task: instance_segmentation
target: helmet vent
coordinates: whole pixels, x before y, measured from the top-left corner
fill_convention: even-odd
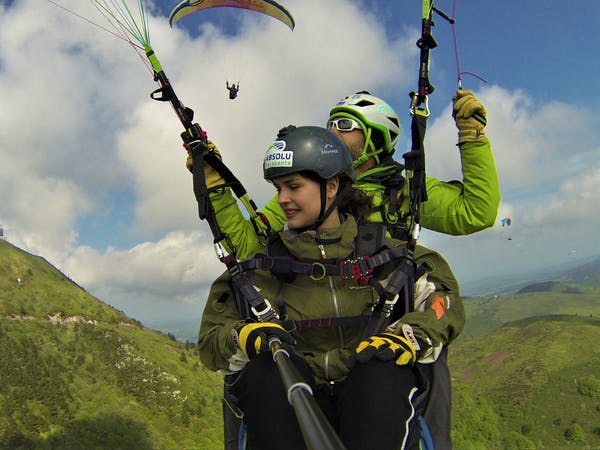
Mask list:
[[[372,102],[364,99],[359,102],[356,103],[356,106],[364,107],[374,105],[374,102]]]

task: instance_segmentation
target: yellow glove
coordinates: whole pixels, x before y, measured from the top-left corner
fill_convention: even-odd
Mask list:
[[[260,353],[268,350],[270,340],[274,338],[278,339],[282,345],[288,344],[293,345],[296,343],[294,338],[279,324],[271,322],[256,322],[243,325],[239,330],[235,328],[231,330],[231,335],[234,342],[243,352],[249,359],[253,358]]]
[[[208,189],[223,185],[225,181],[219,173],[211,166],[205,162],[204,167],[204,173],[205,177],[206,185]],[[221,156],[217,146],[213,142],[209,140],[207,144],[201,143],[197,145],[203,145],[205,148],[202,150],[204,155],[211,153],[215,153],[220,160]],[[188,149],[188,155],[186,159],[186,165],[187,169],[191,172],[193,171],[193,159],[190,151]]]
[[[415,347],[405,338],[391,333],[383,333],[381,334],[372,336],[359,344],[355,351],[357,355],[356,358],[359,363],[364,363],[375,357],[380,360],[385,361],[395,360],[396,365],[400,366],[407,365],[412,365],[416,362],[417,356]]]
[[[487,123],[486,112],[485,108],[481,102],[477,99],[473,93],[467,90],[459,89],[453,98],[453,115],[458,131],[458,145],[469,142],[481,142],[485,140],[485,136],[484,129]]]

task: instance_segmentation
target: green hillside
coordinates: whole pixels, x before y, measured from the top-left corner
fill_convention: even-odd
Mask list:
[[[487,333],[507,322],[538,316],[565,314],[600,318],[600,287],[596,285],[565,285],[554,283],[545,285],[547,290],[534,290],[540,288],[541,284],[537,283],[525,288],[523,292],[506,297],[494,298],[483,298],[479,297],[464,299],[467,316],[467,321],[461,337],[471,337]]]
[[[0,239],[0,449],[222,449],[222,425],[220,411],[221,378],[200,365],[194,347],[184,345],[165,335],[143,328],[140,324],[90,295],[40,257],[32,256]]]
[[[144,450],[195,449],[222,449],[221,377],[203,368],[193,346],[181,344],[172,337],[150,330],[94,297],[44,260],[0,240],[0,449],[140,449]],[[450,365],[453,376],[453,437],[456,450],[495,449],[600,449],[600,316],[599,287],[593,283],[568,286],[538,283],[517,294],[503,298],[473,298],[465,300],[468,317],[466,330],[450,348]]]
[[[566,315],[525,319],[507,324],[486,335],[458,340],[450,348],[449,359],[454,381],[453,388],[453,438],[456,449],[556,449],[575,448],[600,449],[600,441],[600,319]]]

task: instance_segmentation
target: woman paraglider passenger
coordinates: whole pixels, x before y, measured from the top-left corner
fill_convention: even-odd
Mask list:
[[[268,320],[247,305],[243,292],[232,288],[230,273],[226,272],[213,283],[202,318],[198,343],[201,360],[210,369],[235,376],[229,391],[236,399],[247,429],[247,449],[305,449],[306,445],[268,344],[275,338],[288,349],[291,360],[310,386],[316,401],[347,449],[386,449],[417,448],[419,437],[417,415],[428,383],[420,366],[435,361],[446,345],[456,338],[464,326],[465,316],[457,281],[445,260],[435,252],[417,245],[413,253],[406,250],[406,243],[386,236],[384,225],[379,232],[363,232],[362,214],[368,212],[369,198],[354,187],[355,177],[352,158],[344,142],[328,129],[312,126],[290,127],[281,130],[275,141],[266,152],[263,163],[264,178],[275,186],[279,203],[285,213],[287,223],[284,230],[271,236],[264,247],[256,249],[256,256],[240,263],[247,271],[254,293],[267,300],[274,313]]]

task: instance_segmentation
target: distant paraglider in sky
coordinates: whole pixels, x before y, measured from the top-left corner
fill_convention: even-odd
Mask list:
[[[194,12],[212,8],[225,7],[229,7],[250,10],[270,16],[280,21],[289,27],[293,31],[295,25],[295,21],[289,12],[280,4],[276,1],[272,0],[184,0],[174,7],[169,16],[169,23],[171,27],[178,21],[184,17]],[[229,92],[229,99],[233,100],[237,97],[239,89],[239,82],[231,84],[226,80],[226,85]]]
[[[226,81],[226,88],[228,89],[229,93],[229,99],[233,100],[237,97],[239,90],[239,81],[236,85],[236,83],[229,84],[229,81]]]
[[[503,228],[506,227],[510,227],[512,220],[510,217],[503,217],[501,220],[501,225]],[[507,238],[508,240],[512,240],[512,239],[509,235]]]

